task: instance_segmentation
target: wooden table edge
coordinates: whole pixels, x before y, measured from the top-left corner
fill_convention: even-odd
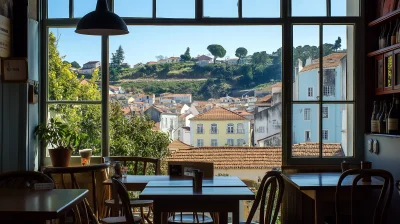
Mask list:
[[[88,195],[89,191],[88,189],[82,189],[80,190],[84,190],[81,194],[68,204],[64,206],[57,211],[57,218],[61,215],[67,210],[69,210],[74,206],[78,204],[83,201],[86,196]]]

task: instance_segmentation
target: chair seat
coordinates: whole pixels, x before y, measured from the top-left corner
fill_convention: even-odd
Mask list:
[[[121,224],[127,223],[126,218],[122,216],[118,217],[111,217],[103,218],[101,221],[101,223],[108,224],[118,224],[123,223]],[[137,223],[141,223],[141,217],[135,216],[134,217],[134,222]]]
[[[192,214],[176,214],[174,218],[174,216],[169,217],[168,219],[168,223],[172,224],[191,223],[196,223],[209,224],[214,223],[214,222],[211,217],[207,216],[199,215],[198,213],[198,223],[196,218],[197,217]]]
[[[133,207],[148,207],[152,205],[153,204],[153,200],[142,200],[134,199],[130,199],[130,205]],[[105,204],[108,206],[110,206],[114,204],[114,199],[110,199],[112,200],[105,200]],[[121,205],[122,203],[120,200],[119,204]]]

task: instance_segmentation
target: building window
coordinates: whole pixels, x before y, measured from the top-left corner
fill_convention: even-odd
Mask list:
[[[174,119],[170,118],[170,128],[173,129],[174,128],[173,125],[173,120]]]
[[[210,134],[218,134],[218,128],[217,124],[211,124],[211,127]]]
[[[308,121],[311,120],[311,109],[309,108],[305,108],[304,111],[304,120]]]
[[[239,134],[243,134],[245,132],[244,129],[244,124],[243,123],[239,123],[238,125],[237,123],[237,133]]]
[[[244,139],[237,139],[237,146],[244,146],[245,142]]]
[[[280,129],[281,127],[281,126],[277,120],[273,120],[272,123],[272,127],[276,129]]]
[[[180,140],[181,134],[181,130],[178,130],[178,140]]]
[[[329,134],[328,130],[322,130],[322,140],[329,140]]]
[[[167,128],[168,126],[168,119],[166,117],[164,120],[164,128]]]
[[[322,107],[322,118],[329,118],[329,111],[328,107]]]
[[[311,140],[311,131],[305,131],[305,142],[310,142]]]
[[[203,128],[203,124],[197,124],[197,134],[203,134],[204,132]]]
[[[234,139],[227,139],[227,145],[230,146],[234,146]]]
[[[259,128],[258,126],[257,132],[260,133],[265,133],[265,127],[264,126],[260,126]]]
[[[308,96],[309,97],[313,97],[313,87],[308,87],[307,97]]]
[[[323,95],[326,96],[335,96],[335,86],[323,86]]]
[[[228,124],[227,129],[227,133],[229,134],[233,134],[234,132],[234,124]]]
[[[204,145],[204,140],[202,139],[197,139],[197,147],[203,147]]]
[[[211,139],[211,146],[218,146],[218,142],[217,139]]]

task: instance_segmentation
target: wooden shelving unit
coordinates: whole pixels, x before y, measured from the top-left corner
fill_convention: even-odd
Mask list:
[[[386,134],[381,134],[371,133],[367,133],[364,135],[378,136],[385,137],[396,138],[400,138],[400,135],[396,135]]]
[[[377,19],[376,19],[368,24],[369,27],[372,27],[380,24],[387,21],[394,19],[399,18],[400,14],[400,9],[398,9],[381,17]]]
[[[369,57],[372,57],[386,53],[400,48],[400,43],[394,45],[392,45],[385,48],[380,49],[372,52],[370,52],[366,55]]]

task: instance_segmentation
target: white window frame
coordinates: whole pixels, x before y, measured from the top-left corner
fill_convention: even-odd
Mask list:
[[[211,124],[210,134],[218,134],[218,124],[212,123],[214,124]]]
[[[305,130],[304,133],[304,141],[307,142],[311,142],[312,140],[311,130]],[[309,133],[309,141],[307,138],[307,133]]]
[[[245,140],[243,139],[237,139],[237,146],[243,146],[243,145],[245,142]]]
[[[227,139],[227,145],[230,146],[234,146],[234,139]]]
[[[312,87],[308,87],[307,90],[307,97],[309,98],[313,98],[314,96],[314,88]]]
[[[329,130],[328,129],[324,129],[323,131],[322,129],[322,140],[329,141]]]
[[[323,89],[323,95],[327,97],[331,96],[335,96],[335,86],[325,86],[324,84]]]
[[[235,125],[233,123],[229,123],[228,125],[227,123],[227,134],[235,134],[234,129]]]
[[[325,119],[329,118],[329,107],[327,106],[323,106],[322,109],[322,116],[321,114],[322,118],[327,118]]]
[[[245,133],[244,124],[242,123],[238,123],[237,126],[237,133],[240,134],[244,134]]]
[[[204,145],[204,139],[197,139],[197,147],[203,147]]]
[[[310,121],[311,119],[311,108],[304,108],[304,121]]]
[[[218,139],[211,139],[211,146],[218,146]]]
[[[199,134],[204,134],[204,125],[202,124],[197,124],[196,127],[196,133]]]

